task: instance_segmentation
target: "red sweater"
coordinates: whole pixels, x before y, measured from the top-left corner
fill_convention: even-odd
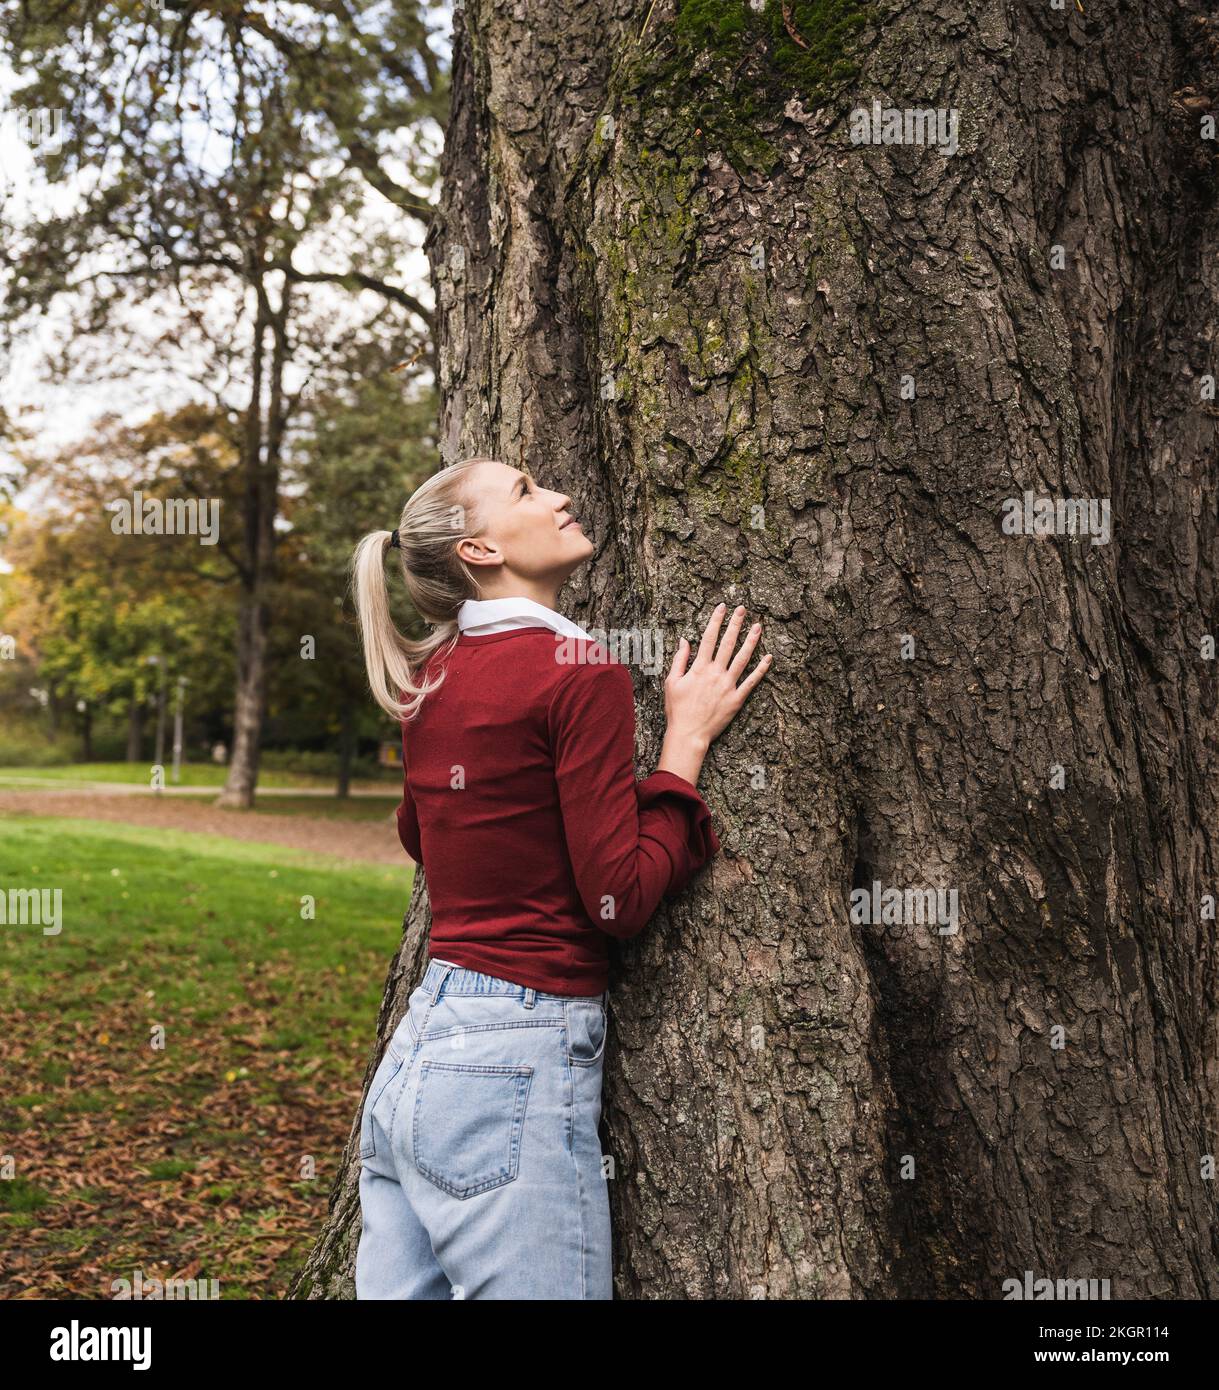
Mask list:
[[[399,838],[412,858],[424,865],[432,910],[430,953],[461,966],[550,993],[593,996],[608,988],[608,939],[634,937],[647,923],[662,897],[674,897],[720,848],[707,806],[693,785],[671,772],[658,772],[636,783],[633,767],[635,714],[631,674],[594,640],[561,638],[545,627],[460,636],[441,686],[426,697],[415,720],[403,721],[404,799],[398,811]],[[578,663],[559,659],[573,652],[602,659]]]

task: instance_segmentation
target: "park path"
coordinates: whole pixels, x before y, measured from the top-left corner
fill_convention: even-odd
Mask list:
[[[159,797],[144,790],[141,796],[111,785],[103,792],[86,791],[77,786],[58,788],[42,783],[39,790],[14,789],[11,785],[0,786],[0,813],[25,813],[30,815],[109,821],[184,831],[216,834],[243,841],[271,843],[358,862],[396,865],[405,869],[410,862],[398,839],[394,811],[374,820],[347,820],[309,815],[263,813],[219,808],[210,797],[196,794],[192,800]]]

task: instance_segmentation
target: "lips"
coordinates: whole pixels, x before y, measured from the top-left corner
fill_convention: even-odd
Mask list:
[[[565,529],[569,526],[579,524],[575,518],[569,518],[559,529]]]

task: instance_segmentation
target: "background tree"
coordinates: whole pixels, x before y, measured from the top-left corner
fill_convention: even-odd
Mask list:
[[[831,4],[627,0],[594,9],[476,0],[457,13],[442,215],[430,247],[436,291],[443,456],[488,450],[567,491],[599,548],[565,602],[583,622],[696,636],[717,599],[740,600],[764,618],[774,671],[707,760],[703,784],[725,847],[706,875],[617,955],[606,1071],[604,1149],[615,1161],[616,1292],[622,1297],[1001,1297],[1005,1278],[1109,1277],[1114,1298],[1213,1297],[1219,1289],[1214,1186],[1204,1175],[1216,1141],[1216,808],[1215,667],[1201,641],[1216,626],[1216,414],[1205,402],[1217,324],[1215,145],[1201,138],[1219,92],[1215,24],[1193,3],[951,10]],[[298,1285],[301,1297],[349,1296],[358,1217],[354,1126],[324,1233]],[[1026,493],[1111,500],[1112,541],[1004,534],[1003,503]],[[960,929],[851,921],[850,893],[874,883],[958,891]],[[851,142],[850,112],[873,105],[959,112],[959,149]],[[420,974],[429,917],[421,876],[386,988],[371,1071]],[[653,767],[662,723],[659,690],[641,682],[640,764]]]
[[[226,661],[239,609],[240,558],[221,526],[217,545],[204,545],[194,536],[115,533],[115,503],[135,498],[212,500],[222,515],[240,508],[239,425],[232,418],[190,405],[132,426],[115,417],[96,422],[89,439],[44,455],[29,443],[19,456],[30,507],[10,528],[4,557],[14,567],[1,613],[5,624],[20,634],[23,663],[0,671],[18,707],[28,703],[30,686],[48,689],[48,714],[85,704],[82,736],[96,717],[128,720],[128,761],[143,761],[146,724],[161,676],[148,657],[164,658],[167,689],[182,675],[190,681],[189,707],[195,726],[219,727],[232,704]],[[341,795],[348,793],[359,740],[396,739],[397,730],[370,702],[350,597],[348,565],[361,532],[394,522],[406,497],[434,465],[435,398],[426,383],[394,373],[385,346],[364,342],[334,373],[335,385],[310,401],[310,430],[302,432],[283,480],[277,583],[269,598],[276,617],[268,645],[269,708],[277,741],[303,749],[333,749]],[[401,594],[394,595],[404,630],[418,630],[418,621]]]
[[[411,2],[300,5],[265,15],[223,0],[197,0],[178,11],[94,0],[68,0],[47,17],[16,6],[0,16],[0,33],[23,81],[12,103],[19,109],[62,112],[64,139],[34,150],[46,178],[72,183],[70,210],[28,199],[5,211],[0,227],[5,246],[5,320],[11,332],[59,304],[69,315],[56,367],[61,377],[132,373],[131,359],[117,344],[143,355],[143,368],[176,365],[240,420],[242,490],[231,533],[240,582],[233,752],[222,803],[249,806],[253,800],[266,695],[281,475],[293,425],[307,415],[308,389],[342,346],[367,333],[393,337],[403,358],[426,349],[430,309],[401,284],[401,269],[432,211],[427,198],[433,163],[430,132],[445,108],[445,83],[424,6]],[[164,330],[153,358],[132,309],[155,304]],[[392,224],[378,218],[369,200],[394,210]]]
[[[114,417],[96,422],[89,441],[43,455],[27,443],[21,454],[23,483],[33,499],[6,539],[5,559],[13,568],[3,619],[20,636],[32,675],[59,707],[73,710],[84,701],[81,724],[86,762],[91,755],[88,736],[98,716],[128,720],[127,761],[144,760],[145,717],[161,683],[161,671],[148,657],[164,663],[167,689],[180,674],[191,680],[192,706],[224,708],[228,701],[228,673],[219,655],[230,648],[236,615],[236,567],[219,546],[201,545],[194,536],[132,535],[114,530],[115,502],[134,497],[213,497],[225,508],[225,478],[234,476],[235,441],[226,437],[226,422],[192,407],[133,427]]]
[[[368,530],[393,528],[407,497],[435,467],[435,394],[429,387],[416,382],[405,394],[391,365],[374,347],[348,364],[352,388],[314,402],[315,427],[298,445],[295,475],[299,483],[284,507],[291,530],[283,542],[285,577],[277,607],[285,649],[282,661],[275,662],[271,696],[292,707],[303,728],[324,730],[339,743],[338,795],[348,795],[355,751],[362,736],[397,743],[400,731],[371,701],[350,593],[350,561],[356,541]],[[420,637],[424,630],[399,585],[391,585],[391,601],[400,630]]]

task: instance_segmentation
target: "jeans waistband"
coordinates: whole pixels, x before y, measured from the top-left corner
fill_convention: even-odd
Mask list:
[[[577,999],[593,999],[605,1005],[609,991],[593,996],[574,996],[549,993],[468,969],[432,956],[420,985],[435,1001],[441,993],[463,995],[491,995],[516,997],[531,1005],[534,998],[567,1002]]]

